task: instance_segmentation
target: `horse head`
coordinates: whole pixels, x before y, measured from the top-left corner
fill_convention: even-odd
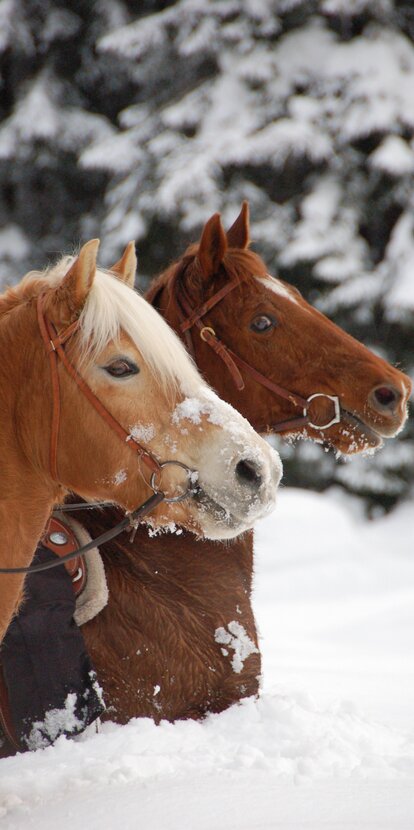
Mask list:
[[[269,274],[263,260],[249,249],[250,235],[248,206],[245,202],[239,215],[226,235],[219,214],[214,214],[205,225],[199,243],[190,247],[182,259],[162,275],[150,289],[148,296],[186,341],[201,371],[222,397],[231,403],[260,431],[276,431],[288,435],[304,435],[316,441],[328,443],[343,453],[350,454],[379,447],[384,438],[395,436],[403,427],[407,416],[407,402],[411,389],[411,381],[407,376],[373,353],[310,305],[293,286]]]

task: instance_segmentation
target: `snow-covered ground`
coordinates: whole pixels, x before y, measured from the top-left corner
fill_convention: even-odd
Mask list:
[[[12,830],[65,830],[75,825],[94,830],[136,830],[290,830],[411,830],[414,826],[414,512],[410,505],[401,506],[389,517],[370,522],[361,519],[351,504],[333,494],[322,495],[283,489],[276,512],[257,527],[255,604],[262,638],[264,677],[262,697],[200,722],[155,725],[148,720],[136,721],[123,728],[107,724],[99,735],[90,734],[78,742],[59,739],[55,747],[0,762],[0,826]]]

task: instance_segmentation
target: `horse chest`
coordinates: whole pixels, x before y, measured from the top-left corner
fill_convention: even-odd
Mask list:
[[[172,589],[172,580],[168,573],[154,573],[128,603],[128,609],[119,604],[117,615],[110,609],[111,630],[99,637],[100,645],[105,641],[106,653],[100,647],[93,655],[109,709],[109,718],[124,722],[132,717],[149,716],[156,720],[199,717],[210,711],[220,711],[243,697],[257,692],[260,661],[254,620],[249,593],[239,567],[231,568],[228,561],[224,591],[222,581],[206,579],[194,585],[190,576]]]

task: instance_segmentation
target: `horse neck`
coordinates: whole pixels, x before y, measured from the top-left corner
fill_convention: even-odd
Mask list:
[[[0,499],[0,525],[1,529],[0,548],[0,567],[26,567],[30,565],[39,539],[43,532],[53,506],[54,498],[49,489],[44,487],[37,477],[25,475],[19,493],[19,487],[15,485],[12,493],[7,497],[3,495]],[[5,574],[0,576],[0,643],[4,635],[12,616],[18,608],[22,595],[24,575]],[[15,481],[21,478],[19,471],[14,469]],[[8,469],[6,463],[2,469],[2,479],[4,470],[7,478]]]
[[[2,460],[0,483],[0,566],[5,567],[26,567],[30,564],[35,548],[42,533],[55,500],[59,494],[59,489],[47,475],[41,460],[45,432],[49,427],[42,422],[42,396],[48,387],[40,352],[42,346],[35,323],[35,316],[32,309],[18,307],[8,314],[0,314],[0,354],[7,356],[0,364],[0,387],[2,392],[0,407],[0,456]],[[19,603],[23,584],[23,575],[8,575],[0,576],[0,639]]]
[[[0,314],[0,353],[8,358],[0,362],[0,387],[2,391],[0,410],[0,449],[2,460],[8,459],[10,476],[6,476],[3,468],[0,484],[0,499],[9,496],[17,488],[20,497],[20,478],[24,477],[23,469],[33,479],[37,474],[42,487],[49,488],[51,498],[57,493],[48,473],[48,444],[51,422],[51,384],[46,353],[40,336],[34,307],[22,304],[8,314]]]
[[[125,532],[105,545],[101,550],[105,566],[111,606],[126,610],[130,616],[142,617],[142,609],[137,602],[138,596],[148,605],[151,601],[158,607],[160,603],[174,610],[178,604],[188,606],[194,603],[209,608],[212,596],[220,595],[220,580],[224,570],[234,578],[234,582],[243,585],[243,591],[250,593],[253,564],[253,537],[251,531],[230,542],[223,543],[207,540],[197,541],[193,534],[184,531],[178,535],[164,533],[150,538],[147,526],[140,525],[132,542]],[[73,517],[82,524],[92,538],[116,524],[122,517],[122,512],[112,506],[103,510],[74,512]],[[123,590],[126,580],[128,584],[127,591]]]

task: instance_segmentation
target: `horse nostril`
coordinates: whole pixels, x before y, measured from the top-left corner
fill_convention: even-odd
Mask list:
[[[373,390],[372,396],[374,400],[374,404],[378,404],[381,409],[390,409],[394,410],[395,406],[401,398],[401,394],[398,390],[391,386],[387,386],[383,385]]]
[[[394,391],[386,387],[381,387],[375,390],[375,397],[380,405],[386,406],[390,404],[395,400],[395,396]]]
[[[235,469],[236,475],[242,484],[248,484],[258,490],[262,482],[262,477],[256,464],[250,460],[243,460],[238,462]]]

